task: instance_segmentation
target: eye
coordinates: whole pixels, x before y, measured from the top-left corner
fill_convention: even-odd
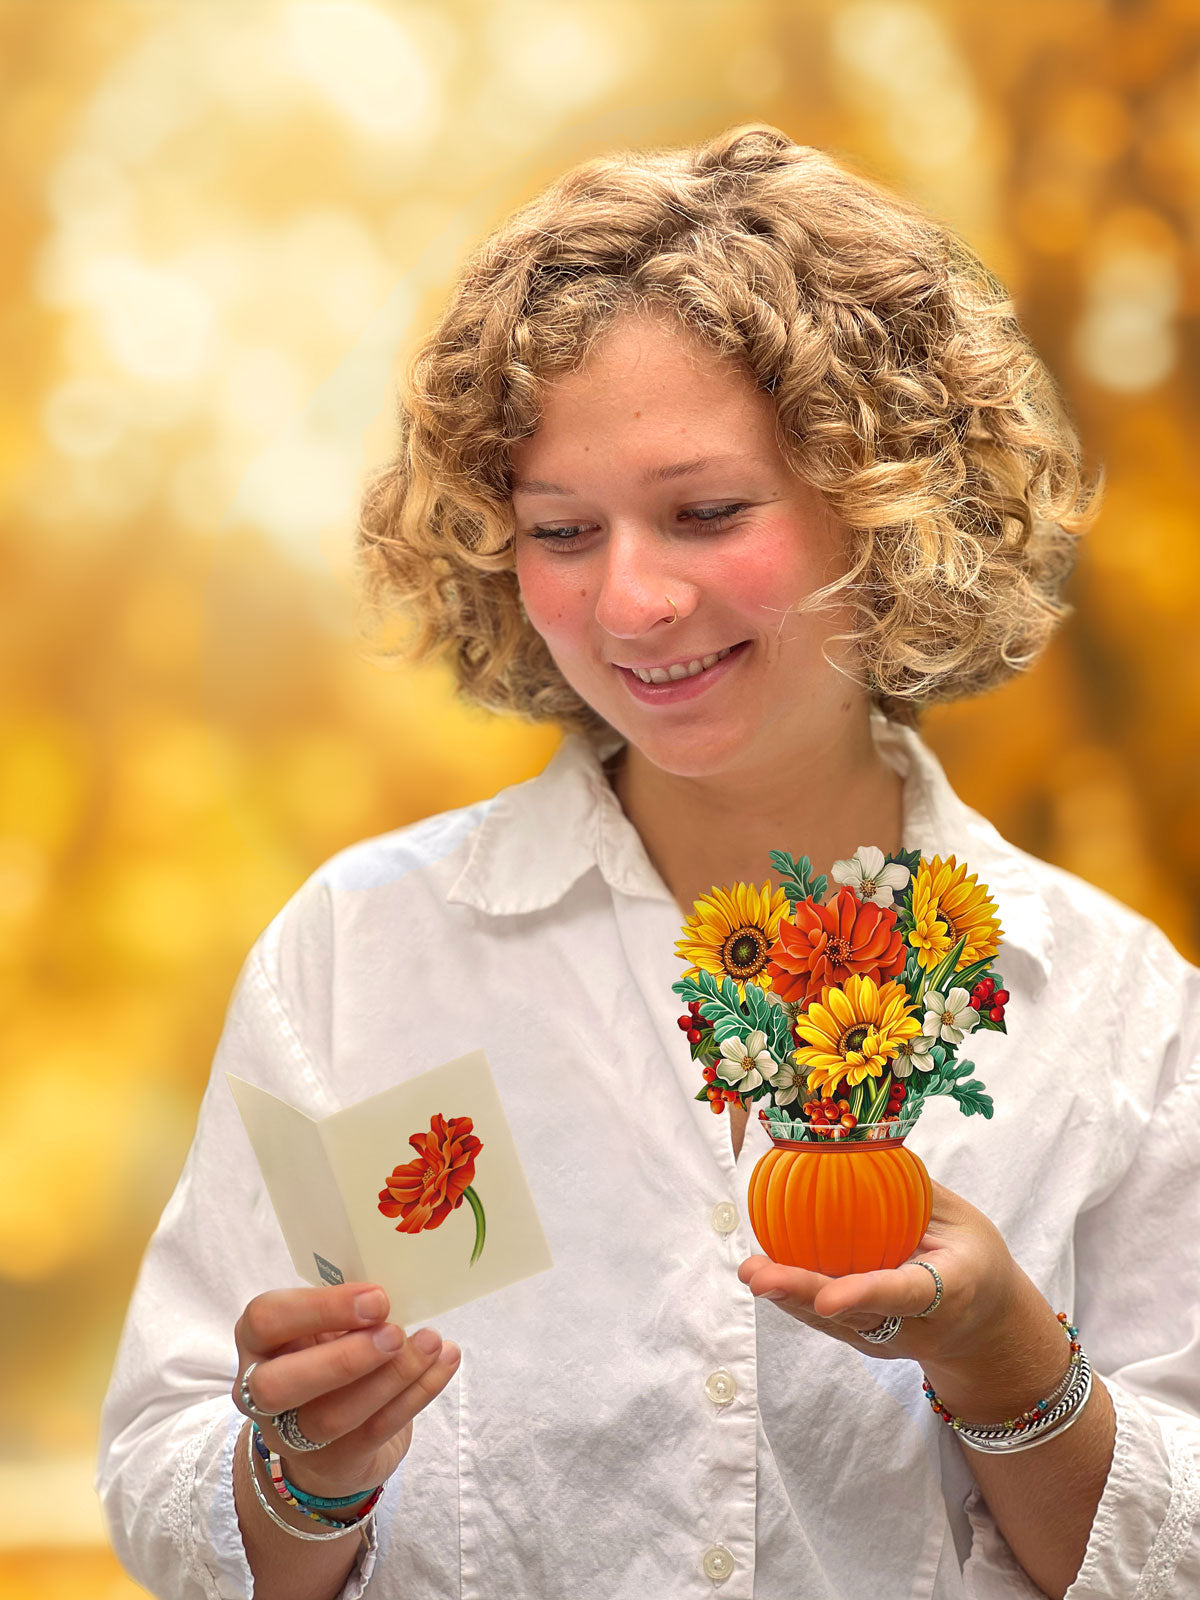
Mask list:
[[[563,527],[553,528],[534,527],[528,536],[546,544],[548,548],[564,550],[579,542],[581,533],[585,530],[585,525],[568,525]],[[727,506],[681,511],[681,518],[691,518],[705,527],[722,526],[747,507],[746,503],[736,503]]]

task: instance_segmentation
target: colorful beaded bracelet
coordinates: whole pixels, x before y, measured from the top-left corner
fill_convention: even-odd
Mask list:
[[[366,1498],[360,1513],[352,1519],[344,1522],[322,1516],[299,1499],[296,1493],[284,1476],[278,1454],[270,1450],[257,1425],[252,1421],[255,1448],[261,1459],[267,1463],[273,1485],[282,1500],[323,1526],[346,1529],[353,1528],[369,1515],[382,1495],[384,1486],[380,1485]],[[359,1495],[341,1503],[355,1504],[365,1498]]]
[[[372,1537],[373,1511],[368,1513],[364,1518],[347,1524],[336,1524],[327,1532],[308,1532],[288,1522],[272,1507],[262,1486],[254,1463],[255,1451],[255,1438],[252,1430],[246,1433],[248,1470],[254,1493],[265,1516],[291,1537],[308,1542],[326,1542],[342,1537],[350,1533],[365,1533],[369,1543]]]
[[[1025,1431],[1042,1419],[1067,1391],[1079,1372],[1082,1354],[1077,1327],[1069,1322],[1065,1313],[1057,1313],[1057,1317],[1070,1343],[1071,1358],[1064,1378],[1052,1393],[1019,1416],[994,1424],[973,1424],[953,1414],[943,1405],[927,1378],[923,1379],[922,1387],[935,1414],[957,1431],[967,1430],[976,1437],[1005,1438]]]

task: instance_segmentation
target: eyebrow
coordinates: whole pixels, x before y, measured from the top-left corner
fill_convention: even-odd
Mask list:
[[[726,454],[719,454],[651,468],[642,474],[642,482],[647,485],[676,480],[713,465],[737,464],[746,465],[744,458]],[[562,486],[542,480],[513,480],[512,493],[570,495],[576,492]]]

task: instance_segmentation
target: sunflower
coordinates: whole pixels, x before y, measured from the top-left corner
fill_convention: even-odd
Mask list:
[[[825,987],[820,1001],[812,1003],[796,1024],[797,1032],[808,1044],[792,1053],[797,1064],[807,1068],[808,1084],[826,1099],[832,1098],[844,1079],[852,1088],[868,1077],[878,1078],[898,1054],[904,1042],[922,1033],[922,1025],[902,984],[890,981],[879,987],[869,976],[851,975],[843,987]]]
[[[790,904],[783,888],[772,890],[769,881],[759,890],[751,885],[736,882],[731,890],[716,887],[694,902],[694,914],[687,919],[675,948],[677,956],[692,963],[684,976],[696,977],[700,968],[720,978],[727,976],[735,983],[740,999],[744,1000],[746,981],[758,981],[767,966],[768,952],[776,938],[780,922]]]
[[[955,971],[996,955],[1002,935],[996,905],[989,897],[987,886],[977,884],[976,875],[967,876],[967,864],[957,865],[953,854],[943,862],[937,855],[930,861],[922,859],[912,887],[912,928],[907,942],[916,949],[920,965],[929,972],[965,934],[966,941],[956,963]]]

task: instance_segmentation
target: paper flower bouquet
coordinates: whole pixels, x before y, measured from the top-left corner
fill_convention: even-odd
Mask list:
[[[766,1253],[777,1261],[835,1275],[898,1265],[910,1255],[928,1225],[932,1192],[923,1162],[903,1145],[926,1100],[937,1094],[953,1096],[964,1114],[992,1115],[992,1101],[958,1052],[967,1035],[985,1029],[1004,1032],[1007,992],[992,965],[1002,938],[995,904],[964,863],[902,851],[888,857],[875,846],[860,846],[852,858],[833,863],[834,894],[806,857],[770,852],[781,885],[717,887],[696,902],[675,952],[691,965],[673,989],[688,1005],[680,1020],[705,1083],[696,1095],[720,1114],[731,1101],[758,1110],[774,1145],[756,1166],[748,1191],[752,1226]]]

